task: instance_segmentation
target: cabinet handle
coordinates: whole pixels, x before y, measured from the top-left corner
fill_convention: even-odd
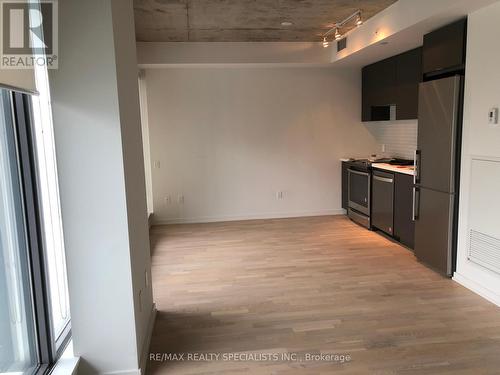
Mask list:
[[[420,176],[421,156],[421,150],[415,150],[414,157],[414,184],[419,184],[420,182]]]

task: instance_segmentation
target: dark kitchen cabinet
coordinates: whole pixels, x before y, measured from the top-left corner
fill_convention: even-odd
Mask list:
[[[364,83],[366,86],[369,100],[371,105],[376,106],[380,106],[394,104],[396,97],[394,90],[396,86],[396,60],[392,58],[389,58],[368,66],[364,70]]]
[[[363,88],[362,93],[362,121],[372,121],[373,113],[376,107],[388,106],[394,104],[397,96],[395,91],[396,87],[396,63],[395,59],[391,58],[370,65],[363,68],[362,73],[362,84]]]
[[[371,213],[372,225],[378,229],[390,235],[393,235],[394,219],[394,174],[380,171],[378,170],[374,170],[372,176],[372,202]]]
[[[397,173],[395,175],[394,202],[394,232],[393,234],[396,239],[406,246],[413,249],[414,248],[415,228],[415,224],[413,220],[413,176]]]
[[[428,77],[432,77],[441,74],[463,70],[465,66],[466,44],[466,34],[467,20],[463,19],[424,35],[422,66],[423,66],[423,74]]]
[[[396,56],[396,76],[397,88],[396,111],[396,119],[399,120],[418,119],[418,106],[419,84],[422,80],[422,48],[418,48]]]
[[[421,59],[422,49],[418,48],[364,67],[362,71],[362,121],[373,121],[390,120],[391,111],[390,106],[396,106],[396,120],[411,119],[416,119],[418,110],[418,86],[422,79]]]

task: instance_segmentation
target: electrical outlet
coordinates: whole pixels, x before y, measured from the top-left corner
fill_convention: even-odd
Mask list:
[[[165,197],[164,196],[164,201],[165,205],[170,205],[172,203],[171,198],[171,196],[169,195]]]
[[[488,121],[490,125],[494,126],[498,125],[499,121],[498,116],[499,118],[499,109],[497,108],[491,108],[488,113]]]
[[[179,195],[178,198],[178,202],[179,204],[183,204],[184,202],[184,197],[183,195]]]
[[[154,168],[159,169],[160,169],[160,161],[156,160],[155,162],[154,160],[153,166],[154,164]]]

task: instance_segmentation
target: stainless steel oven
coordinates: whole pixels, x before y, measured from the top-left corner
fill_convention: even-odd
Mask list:
[[[371,171],[367,170],[359,170],[352,166],[348,170],[348,216],[356,222],[368,228],[371,228],[370,213]]]

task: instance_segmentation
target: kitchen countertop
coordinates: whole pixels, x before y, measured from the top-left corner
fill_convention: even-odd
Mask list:
[[[372,167],[378,169],[383,170],[410,175],[415,175],[414,167],[412,166],[405,166],[395,165],[384,163],[374,163],[373,162]]]

